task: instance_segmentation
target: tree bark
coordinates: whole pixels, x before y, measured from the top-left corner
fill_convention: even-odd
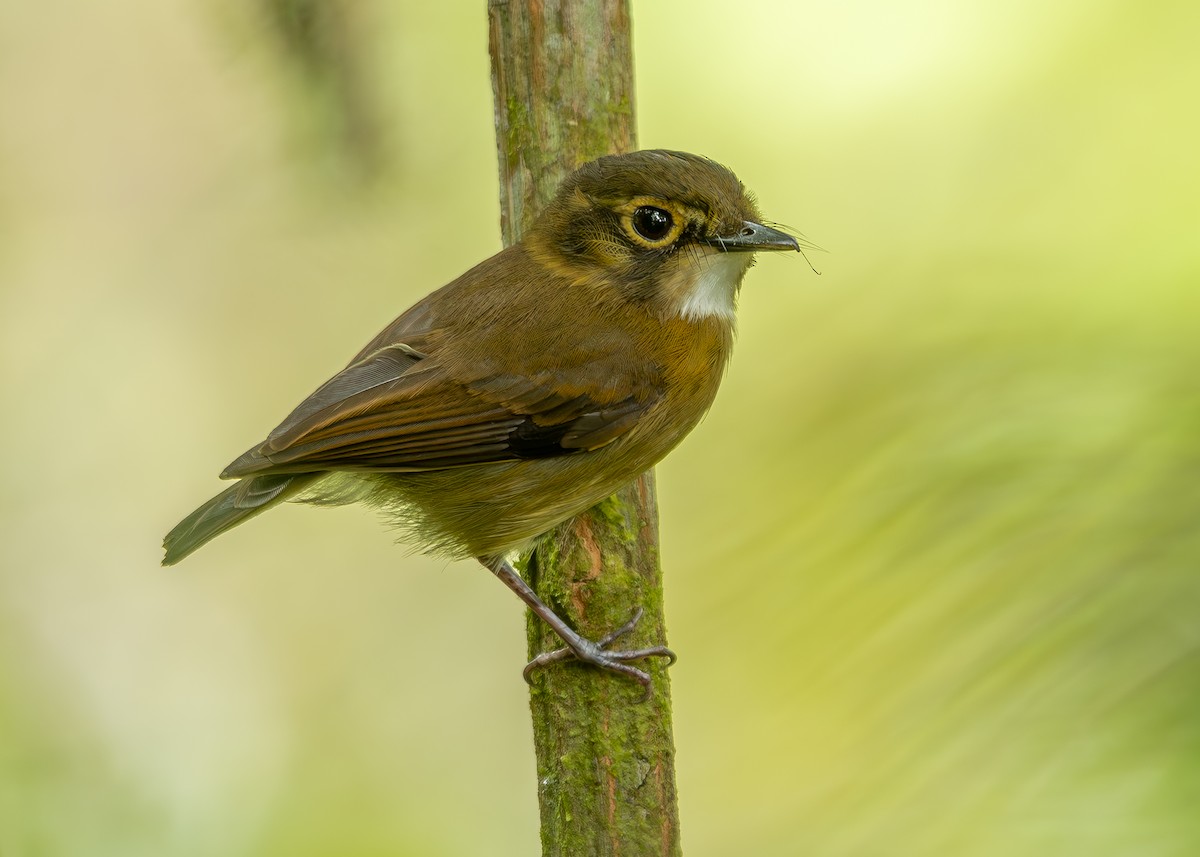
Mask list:
[[[489,0],[489,31],[500,181],[501,223],[505,244],[515,242],[568,174],[587,160],[635,148],[631,33],[627,0]],[[543,852],[548,857],[679,855],[680,851],[668,676],[663,659],[653,658],[638,665],[652,674],[653,690],[643,703],[639,684],[574,662],[556,664],[535,672],[531,695]],[[595,508],[558,528],[522,565],[522,572],[543,600],[585,636],[596,641],[628,621],[640,606],[645,612],[634,632],[619,641],[620,648],[637,648],[666,643],[654,478],[651,471]],[[529,657],[562,646],[552,631],[529,613]]]

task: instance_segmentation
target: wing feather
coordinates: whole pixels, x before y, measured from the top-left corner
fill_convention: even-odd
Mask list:
[[[262,443],[236,459],[221,476],[226,477],[338,470],[403,472],[573,454],[612,442],[631,428],[655,397],[646,395],[603,405],[586,394],[552,390],[545,380],[500,374],[464,382],[454,379],[434,356],[400,343],[380,347],[330,379],[301,404]]]
[[[632,335],[617,303],[589,316],[593,339],[582,337],[573,309],[581,294],[578,284],[530,257],[521,244],[507,249],[421,301],[377,334],[350,364],[311,394],[262,442],[235,460],[222,475],[226,477],[346,470],[365,471],[409,471],[574,454],[610,443],[631,430],[660,397],[662,371],[654,350]],[[489,350],[506,338],[497,329],[509,316],[522,317],[550,300],[559,308],[549,314],[565,322],[537,337],[512,338],[507,356]],[[506,284],[540,278],[537,287],[516,292]],[[526,374],[505,373],[496,367],[521,365]],[[537,307],[532,305],[526,295],[537,295]]]

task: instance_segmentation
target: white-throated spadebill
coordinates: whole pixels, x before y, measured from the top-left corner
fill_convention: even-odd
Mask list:
[[[561,636],[567,648],[537,658],[530,666],[570,656],[650,683],[632,663],[649,656],[674,657],[664,646],[624,652],[582,637],[543,604],[507,560],[566,519],[596,504],[655,464],[696,425],[713,401],[732,348],[738,290],[756,251],[800,250],[796,238],[761,223],[756,204],[733,173],[705,157],[655,149],[600,158],[571,174],[523,239],[426,297],[385,328],[344,368],[303,401],[268,437],[232,462],[220,476],[238,481],[185,518],[166,536],[164,564],[173,565],[217,535],[286,499],[330,504],[363,501],[399,523],[412,543],[430,554],[478,558]]]

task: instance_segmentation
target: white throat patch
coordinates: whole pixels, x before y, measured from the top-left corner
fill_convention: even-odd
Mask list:
[[[752,261],[753,254],[746,252],[711,252],[702,257],[695,279],[679,306],[679,315],[685,319],[696,321],[710,317],[722,318],[732,325],[736,321],[735,310],[736,296],[741,279]]]

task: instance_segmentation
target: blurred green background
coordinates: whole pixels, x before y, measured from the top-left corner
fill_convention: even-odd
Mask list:
[[[711,416],[659,469],[663,528],[684,846],[696,855],[1194,855],[1200,852],[1200,181],[1200,6],[1194,2],[730,3],[642,0],[634,5],[640,144],[698,151],[730,165],[757,194],[767,217],[796,227],[830,253],[762,260],[743,291],[739,353]],[[3,389],[0,569],[0,855],[528,855],[538,850],[534,773],[526,705],[523,618],[516,600],[478,567],[407,557],[367,510],[285,507],[217,541],[176,570],[159,569],[161,534],[220,487],[214,475],[410,303],[500,247],[484,4],[358,2],[327,21],[287,18],[279,1],[63,2],[0,7],[0,342]]]

